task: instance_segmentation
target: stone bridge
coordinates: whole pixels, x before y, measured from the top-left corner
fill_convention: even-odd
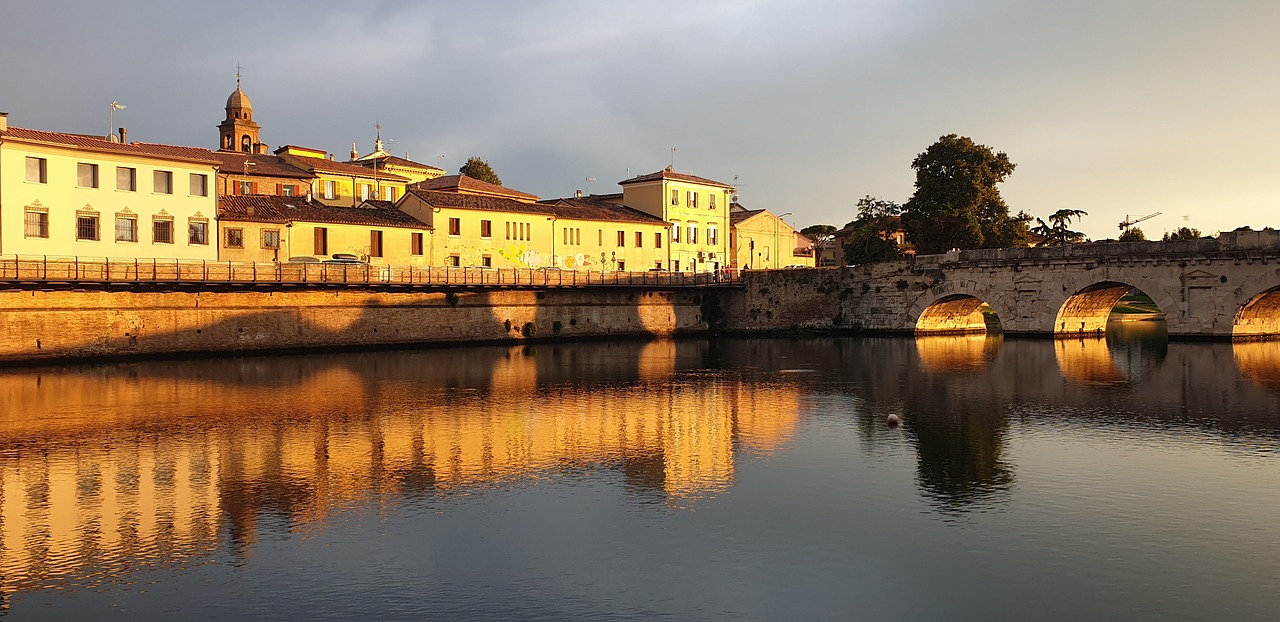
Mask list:
[[[727,304],[727,324],[732,329],[845,328],[871,331],[918,332],[978,332],[988,330],[982,304],[990,305],[1004,333],[1068,336],[1101,334],[1117,301],[1136,288],[1151,297],[1164,315],[1170,336],[1249,339],[1280,336],[1280,231],[1267,230],[1222,233],[1218,238],[1185,241],[1081,244],[1055,247],[958,251],[903,261],[839,268],[767,271],[745,274],[745,292]]]

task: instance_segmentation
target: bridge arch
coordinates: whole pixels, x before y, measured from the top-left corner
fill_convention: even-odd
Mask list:
[[[911,308],[909,316],[917,333],[934,334],[954,334],[1000,332],[1003,318],[1014,317],[1012,309],[1007,307],[1000,296],[988,288],[978,286],[972,282],[962,282],[958,285],[936,288],[920,297]],[[984,310],[984,304],[995,314],[993,325],[988,322],[988,317]]]
[[[1280,286],[1276,286],[1257,294],[1245,302],[1239,309],[1235,315],[1232,332],[1233,338],[1246,340],[1251,339],[1273,338],[1280,337]]]
[[[1108,323],[1117,304],[1128,294],[1135,291],[1147,294],[1158,308],[1155,312],[1159,314],[1160,319],[1164,319],[1166,310],[1177,308],[1174,300],[1157,291],[1147,292],[1128,283],[1116,281],[1100,281],[1086,286],[1069,295],[1059,307],[1053,327],[1054,334],[1058,336],[1078,336],[1083,335],[1104,336]]]

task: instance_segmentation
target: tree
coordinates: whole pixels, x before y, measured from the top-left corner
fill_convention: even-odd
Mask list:
[[[1180,240],[1192,240],[1199,239],[1202,235],[1200,230],[1193,228],[1181,227],[1173,232],[1166,232],[1162,239],[1163,241]]]
[[[488,162],[477,156],[471,156],[459,170],[460,173],[474,179],[497,185],[502,185],[501,179],[496,174],[490,166]]]
[[[943,252],[952,248],[996,248],[1028,244],[1031,217],[1024,212],[1012,216],[996,186],[1012,173],[1016,166],[1004,152],[995,153],[990,147],[974,143],[971,138],[950,134],[941,138],[916,157],[911,166],[916,171],[915,194],[905,203],[902,221],[910,241],[921,254],[931,254]]]
[[[1068,227],[1073,219],[1079,217],[1087,215],[1086,211],[1075,209],[1060,209],[1049,216],[1049,224],[1042,219],[1036,218],[1038,225],[1030,229],[1031,233],[1045,237],[1045,245],[1060,245],[1080,242],[1086,239],[1085,233],[1070,230]]]
[[[815,252],[815,260],[818,265],[822,265],[823,258],[822,257],[823,252],[834,238],[834,235],[837,230],[833,225],[818,224],[820,225],[810,225],[800,230],[800,233],[813,241],[813,245]]]
[[[1132,242],[1145,241],[1146,239],[1145,234],[1139,227],[1131,227],[1122,232],[1118,239],[1119,242]]]
[[[897,242],[895,235],[901,228],[900,219],[903,207],[895,202],[868,195],[857,202],[858,218],[845,226],[853,229],[843,248],[845,264],[872,263],[900,258],[903,253]]]

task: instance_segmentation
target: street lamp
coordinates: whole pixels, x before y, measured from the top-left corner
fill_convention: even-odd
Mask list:
[[[555,247],[555,223],[557,219],[555,215],[553,215],[546,218],[551,222],[551,236],[552,246],[551,244],[552,256],[551,261],[553,267],[557,266]]]

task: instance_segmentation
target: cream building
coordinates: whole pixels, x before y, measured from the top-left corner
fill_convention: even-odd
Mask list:
[[[315,178],[310,189],[313,199],[327,205],[338,207],[355,207],[367,200],[380,200],[395,201],[402,197],[409,179],[357,164],[334,161],[328,153],[322,150],[286,145],[273,152],[282,158],[284,163],[308,173]]]
[[[735,203],[730,215],[732,228],[730,239],[732,266],[736,269],[775,269],[789,267],[815,267],[815,259],[812,242],[784,220],[765,209],[747,210]]]
[[[618,182],[623,188],[622,204],[653,216],[671,224],[667,270],[679,272],[708,272],[730,267],[728,236],[730,229],[729,210],[733,189],[731,185],[684,173],[679,173],[670,168]]]
[[[297,260],[302,257],[325,260],[336,254],[350,254],[375,266],[428,266],[431,228],[409,214],[397,210],[389,202],[367,202],[358,207],[332,207],[300,197],[260,196],[224,196],[219,198],[219,251],[221,260],[267,262]]]
[[[121,258],[217,260],[215,186],[219,162],[210,151],[204,149],[127,141],[126,131],[110,140],[99,137],[9,127],[6,113],[0,113],[0,254]]]

